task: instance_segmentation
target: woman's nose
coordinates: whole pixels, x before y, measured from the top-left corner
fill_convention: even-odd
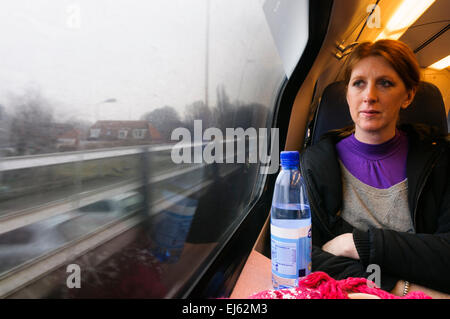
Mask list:
[[[364,102],[370,104],[377,102],[378,98],[377,94],[376,87],[375,85],[370,83],[371,84],[367,85],[366,89],[364,92]]]

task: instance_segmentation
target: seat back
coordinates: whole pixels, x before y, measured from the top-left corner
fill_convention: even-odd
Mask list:
[[[326,87],[324,91],[316,112],[313,127],[311,131],[311,144],[317,143],[322,135],[330,130],[342,128],[353,123],[350,114],[348,105],[346,99],[346,87],[345,82],[341,81],[332,83]],[[410,106],[400,111],[399,124],[410,123],[421,123],[436,126],[443,135],[448,133],[447,121],[444,102],[441,94],[438,88],[433,84],[426,82],[420,82],[415,96]]]

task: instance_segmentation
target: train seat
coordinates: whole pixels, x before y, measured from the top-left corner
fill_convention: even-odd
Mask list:
[[[316,112],[309,141],[311,145],[317,143],[322,135],[330,130],[342,128],[352,124],[352,121],[346,99],[346,84],[342,81],[331,83],[325,88]],[[401,109],[399,123],[423,123],[437,127],[442,134],[447,134],[448,130],[445,107],[441,93],[437,87],[431,83],[421,81],[413,101],[407,109]]]

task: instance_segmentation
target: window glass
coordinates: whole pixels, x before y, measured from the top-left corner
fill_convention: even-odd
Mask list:
[[[264,16],[262,0],[189,0],[128,1],[123,0],[31,1],[19,0],[4,3],[0,15],[0,175],[0,297],[102,298],[161,297],[179,296],[191,278],[204,269],[245,216],[259,194],[265,175],[260,173],[260,162],[254,160],[257,144],[251,144],[270,126],[277,94],[285,75]]]

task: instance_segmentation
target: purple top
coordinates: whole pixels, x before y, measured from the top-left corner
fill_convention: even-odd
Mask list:
[[[363,143],[357,140],[353,134],[336,143],[336,148],[339,158],[347,170],[355,177],[362,182],[370,186],[380,189],[386,189],[406,179],[406,164],[408,149],[408,141],[407,136],[402,132],[396,129],[396,135],[388,141],[381,144],[374,145]]]

